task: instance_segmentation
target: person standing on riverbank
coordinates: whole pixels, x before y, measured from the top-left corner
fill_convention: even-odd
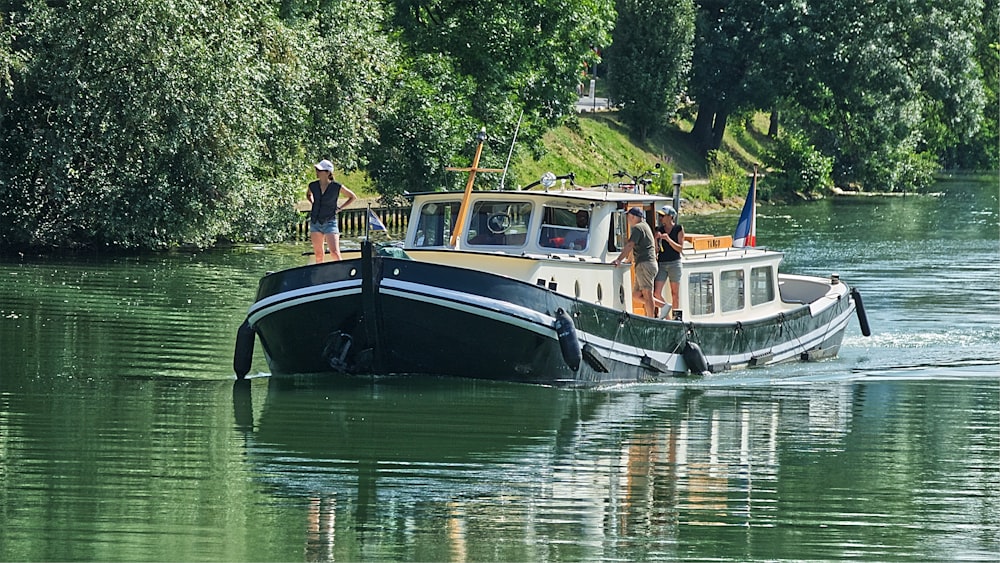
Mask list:
[[[356,200],[357,196],[353,191],[334,180],[334,166],[331,161],[324,159],[315,164],[317,180],[310,183],[306,195],[307,199],[312,205],[309,224],[310,236],[316,263],[322,263],[325,257],[324,242],[328,248],[333,262],[341,259],[339,244],[340,237],[337,214],[342,208],[346,207]],[[342,206],[338,203],[342,194],[348,199]]]
[[[627,211],[626,216],[630,229],[630,236],[619,256],[612,262],[617,267],[625,260],[631,256],[634,260],[633,300],[641,302],[647,317],[655,317],[653,290],[654,279],[657,273],[657,266],[655,250],[655,240],[652,230],[645,220],[645,215],[642,209],[634,206]]]

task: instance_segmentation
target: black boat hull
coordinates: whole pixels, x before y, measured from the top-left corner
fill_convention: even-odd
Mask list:
[[[299,268],[271,274],[262,279],[256,302],[251,308],[247,320],[261,342],[272,374],[339,373],[444,375],[574,387],[656,381],[690,373],[690,342],[696,343],[710,372],[745,366],[760,366],[784,361],[820,359],[836,355],[855,305],[848,294],[817,308],[803,305],[769,319],[740,324],[708,324],[648,319],[565,296],[547,288],[498,275],[473,270],[382,255],[366,244],[360,258]],[[572,322],[568,329],[557,330],[558,310],[567,312]]]

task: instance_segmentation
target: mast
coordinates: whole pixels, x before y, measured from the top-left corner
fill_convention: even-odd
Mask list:
[[[463,168],[448,167],[447,170],[452,171],[465,171],[469,172],[469,176],[462,201],[460,207],[458,217],[452,232],[450,243],[451,248],[456,247],[468,214],[468,206],[471,195],[476,173],[479,172],[504,172],[504,169],[494,169],[478,168],[478,166],[484,142],[487,138],[485,127],[483,127],[476,136],[478,144],[471,167]]]

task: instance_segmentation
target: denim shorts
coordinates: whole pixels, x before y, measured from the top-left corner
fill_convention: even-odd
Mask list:
[[[665,262],[660,262],[658,265],[659,268],[655,280],[661,282],[665,282],[669,279],[670,282],[679,283],[681,278],[682,271],[681,260],[675,260],[677,261]]]
[[[338,222],[336,216],[326,222],[320,223],[310,221],[309,226],[310,232],[315,232],[322,233],[326,235],[335,234],[339,234]]]

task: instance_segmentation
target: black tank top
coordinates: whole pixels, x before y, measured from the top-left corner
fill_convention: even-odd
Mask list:
[[[681,257],[678,251],[674,250],[665,240],[658,240],[658,262],[671,262],[679,260]],[[679,224],[675,224],[669,233],[669,237],[676,242],[681,243],[678,239],[679,233],[683,227]],[[665,228],[661,225],[657,225],[657,232],[661,233],[665,233]]]
[[[309,220],[314,223],[325,223],[335,216],[336,216],[340,190],[342,186],[340,183],[334,181],[329,184],[325,192],[322,192],[319,181],[314,181],[309,184],[309,189],[312,193],[313,197],[313,202]]]

